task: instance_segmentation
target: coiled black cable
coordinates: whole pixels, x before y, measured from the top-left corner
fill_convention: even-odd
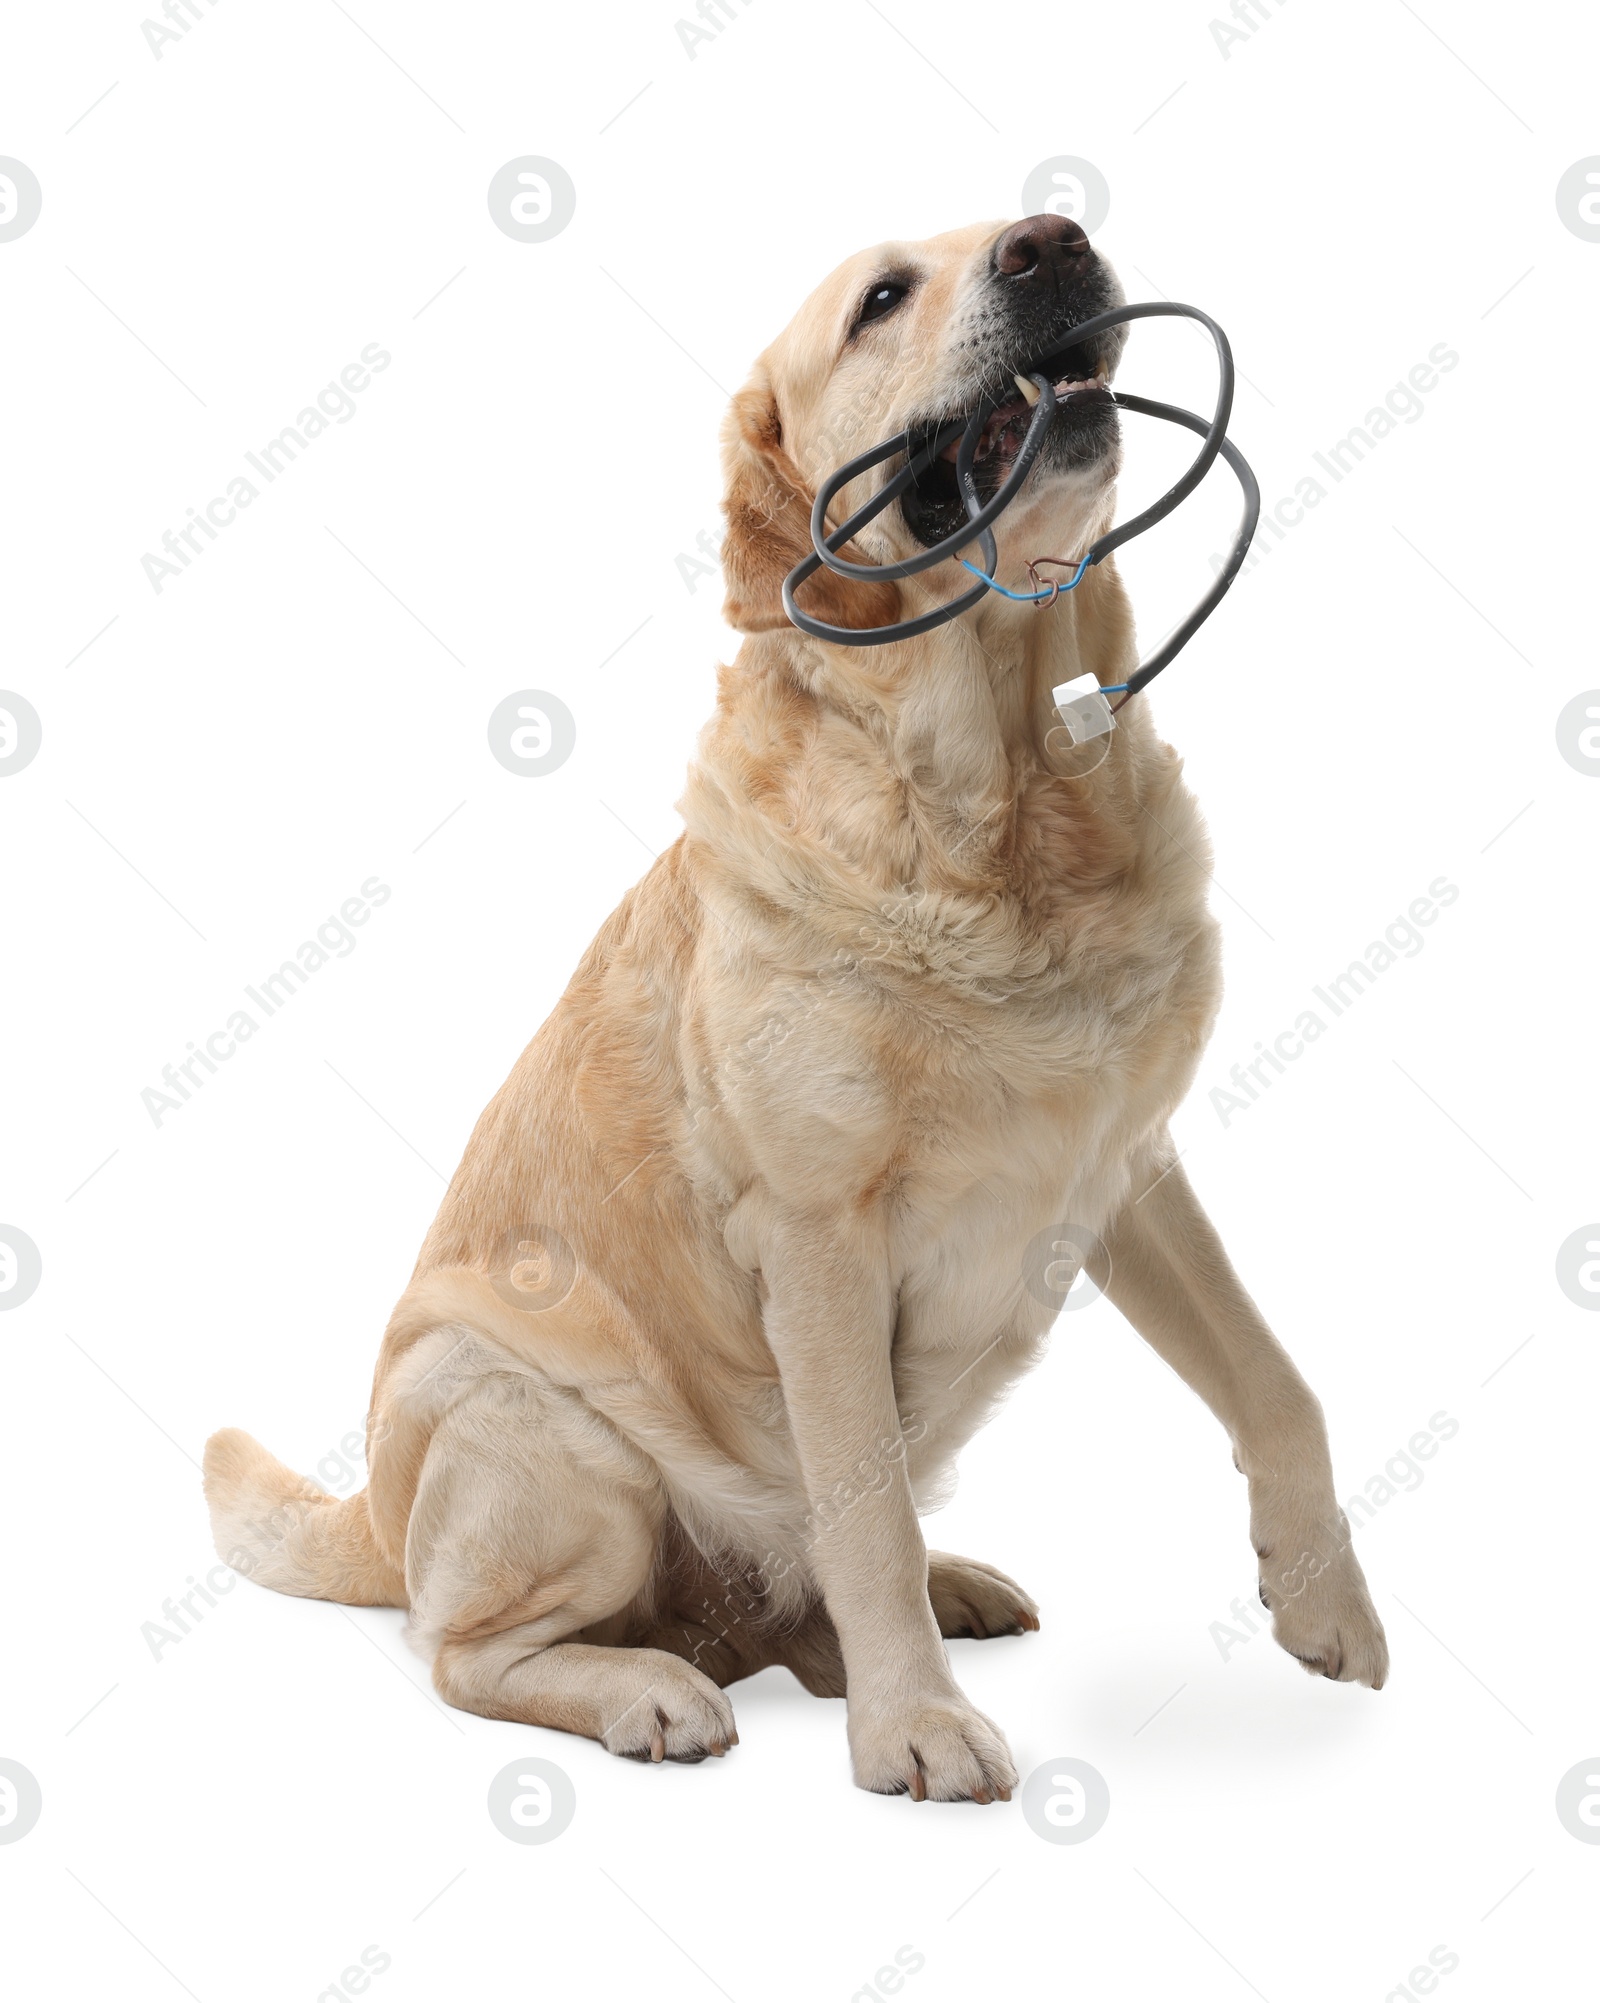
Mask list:
[[[966,419],[952,419],[918,443],[910,428],[859,455],[831,474],[818,491],[810,522],[813,549],[788,573],[783,586],[783,605],[792,625],[816,638],[847,646],[875,646],[912,638],[960,615],[989,594],[998,558],[991,527],[1018,494],[1042,447],[1058,405],[1053,383],[1042,372],[1029,373],[1040,394],[1012,468],[988,503],[980,503],[971,469],[986,422],[1006,398],[988,395]],[[1155,503],[1098,539],[1078,562],[1078,577],[1119,547],[1166,518],[1197,486],[1220,456],[1239,479],[1245,506],[1228,556],[1206,596],[1126,682],[1130,698],[1166,667],[1216,608],[1242,565],[1259,519],[1260,492],[1252,470],[1226,434],[1232,408],[1235,374],[1231,350],[1223,329],[1203,311],[1177,302],[1143,302],[1110,309],[1068,330],[1076,346],[1118,325],[1148,317],[1186,317],[1201,323],[1213,337],[1219,364],[1218,397],[1210,420],[1175,406],[1113,390],[1116,406],[1176,423],[1197,433],[1204,442],[1187,470]],[[961,596],[913,619],[863,629],[835,626],[803,611],[794,601],[797,587],[824,565],[838,575],[859,580],[899,579],[923,572],[977,542],[984,559],[979,582]],[[916,555],[882,564],[857,564],[836,553],[903,493],[958,436],[957,483],[969,516],[963,526]],[[870,499],[830,532],[826,510],[840,491],[864,473],[903,452],[906,461]]]

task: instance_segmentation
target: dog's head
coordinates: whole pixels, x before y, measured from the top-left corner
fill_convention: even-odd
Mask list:
[[[1032,413],[1014,378],[1042,372],[1059,385],[1088,384],[1060,406],[1024,489],[996,526],[1003,570],[1032,555],[1069,556],[1115,475],[1119,458],[1118,419],[1108,388],[1126,333],[1119,327],[1088,343],[1073,343],[1073,328],[1124,299],[1118,280],[1075,222],[1045,213],[1011,225],[983,224],[918,243],[889,243],[850,258],[813,293],[734,399],[724,428],[727,534],[723,554],[729,624],[748,632],[785,626],[780,593],[785,574],[810,550],[809,517],[817,488],[841,463],[903,429],[916,441],[994,398],[974,468],[980,498],[992,496],[1013,462]],[[966,517],[956,485],[954,444],[847,552],[874,561],[908,556],[957,530]],[[834,624],[864,627],[897,618],[902,594],[892,582],[852,583],[824,570],[800,589],[800,604]],[[972,583],[968,572],[938,564],[913,589],[949,598]],[[832,516],[839,520],[897,468],[896,460],[846,489]]]

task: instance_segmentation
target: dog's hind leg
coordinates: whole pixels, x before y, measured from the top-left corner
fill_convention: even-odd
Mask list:
[[[416,1635],[433,1652],[434,1685],[448,1702],[479,1715],[551,1727],[595,1738],[616,1754],[643,1760],[697,1760],[737,1742],[731,1706],[713,1680],[674,1653],[594,1642],[582,1635],[626,1629],[625,1612],[645,1593],[654,1572],[666,1506],[650,1463],[577,1396],[524,1373],[485,1375],[441,1419],[428,1446],[406,1536],[406,1576]]]
[[[942,1637],[968,1636],[981,1640],[1039,1629],[1039,1607],[1022,1588],[998,1569],[978,1561],[929,1550],[929,1595]]]

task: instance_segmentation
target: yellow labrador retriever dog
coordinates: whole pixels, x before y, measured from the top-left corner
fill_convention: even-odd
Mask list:
[[[443,1698],[476,1713],[584,1734],[633,1759],[694,1761],[737,1743],[727,1684],[783,1663],[814,1693],[845,1696],[857,1784],[922,1800],[1004,1800],[1017,1781],[1004,1736],[957,1687],[941,1637],[1037,1627],[1032,1599],[992,1566],[926,1549],[918,1524],[966,1440],[1040,1349],[1081,1245],[1119,1310],[1215,1411],[1248,1478],[1253,1539],[1277,1640],[1316,1673],[1381,1686],[1387,1647],[1336,1500],[1321,1408],[1243,1289],[1173,1153],[1166,1122],[1192,1082],[1220,995],[1201,818],[1142,696],[1123,708],[1111,737],[1073,747],[1053,715],[1050,688],[1087,671],[1115,685],[1137,662],[1130,606],[1110,560],[1046,611],[997,598],[919,638],[866,649],[814,641],[785,620],[779,586],[808,545],[810,497],[831,468],[893,432],[955,417],[1036,365],[1078,388],[998,534],[1001,579],[1022,586],[1029,557],[1071,557],[1112,522],[1120,443],[1109,383],[1122,335],[1075,348],[1072,328],[1123,296],[1075,223],[1044,215],[861,252],[820,285],[735,397],[724,428],[727,620],[744,635],[689,774],[682,835],[614,912],[476,1128],[384,1339],[370,1405],[368,1490],[335,1500],[234,1430],[209,1441],[205,1482],[219,1553],[268,1587],[341,1602],[405,1607]],[[949,564],[901,584],[813,577],[800,603],[836,625],[909,618],[972,584]],[[846,552],[864,562],[915,554],[963,521],[952,465],[940,460]],[[1021,398],[995,411],[977,467],[981,493],[995,491],[1027,422]]]

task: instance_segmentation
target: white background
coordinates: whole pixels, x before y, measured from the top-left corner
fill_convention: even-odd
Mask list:
[[[689,57],[668,4],[551,9],[198,0],[201,18],[156,60],[131,5],[17,9],[8,26],[0,144],[43,184],[41,220],[0,252],[5,344],[6,683],[41,712],[43,751],[0,789],[10,970],[1,1216],[41,1246],[43,1283],[0,1322],[5,1603],[0,1750],[39,1778],[44,1815],[0,1860],[9,1992],[313,2003],[372,1945],[390,1960],[367,1994],[786,1999],[1058,1994],[1380,2001],[1443,1945],[1448,2000],[1588,1992],[1599,1854],[1557,1821],[1557,1780],[1600,1750],[1594,1679],[1596,1323],[1556,1287],[1557,1246],[1600,1213],[1593,1149],[1594,781],[1558,756],[1556,715],[1591,686],[1596,245],[1561,225],[1555,184],[1599,145],[1595,26],[1575,9],[1276,5],[1223,55],[1204,2],[1106,9],[757,1]],[[1254,1592],[1244,1490],[1217,1425],[1105,1304],[1062,1320],[1047,1361],[975,1445],[930,1541],[1011,1569],[1044,1606],[1041,1635],[951,1647],[965,1689],[1006,1728],[1020,1769],[1072,1755],[1107,1777],[1111,1819],[1083,1846],[1047,1845],[1011,1807],[918,1807],[851,1788],[842,1713],[775,1670],[733,1690],[743,1744],[703,1768],[635,1768],[582,1741],[445,1711],[390,1611],[348,1611],[237,1586],[158,1659],[142,1629],[213,1563],[195,1461],[210,1429],[239,1423],[308,1472],[362,1422],[377,1339],[470,1127],[617,897],[673,838],[685,763],[729,648],[714,577],[690,593],[674,560],[719,523],[715,433],[726,393],[819,277],[859,245],[1018,213],[1025,176],[1061,153],[1093,160],[1113,197],[1098,239],[1135,298],[1165,291],[1219,317],[1244,369],[1234,430],[1272,504],[1441,341],[1461,363],[1259,563],[1151,697],[1214,829],[1229,994],[1178,1142],[1243,1274],[1327,1406],[1341,1497],[1356,1493],[1439,1411],[1460,1430],[1358,1536],[1395,1659],[1383,1693],[1311,1680],[1262,1633],[1223,1656],[1212,1628]],[[338,958],[158,1128],[139,1097],[373,874],[393,893]],[[1207,1097],[1441,874],[1460,898],[1288,1074],[1225,1127]],[[158,595],[139,564],[372,341],[394,358],[337,424]],[[1224,475],[1127,560],[1148,646],[1203,587],[1235,503]],[[519,779],[488,756],[488,712],[527,687],[556,692],[577,716],[577,751],[559,773]],[[548,1846],[510,1844],[484,1810],[490,1778],[530,1748],[572,1777],[576,1820]],[[579,191],[571,227],[530,246],[492,226],[488,179],[519,154],[554,156]],[[1148,326],[1133,335],[1123,386],[1204,403],[1204,337]],[[1161,484],[1178,447],[1134,439],[1125,502]],[[902,1946],[918,1971],[869,1990]]]

